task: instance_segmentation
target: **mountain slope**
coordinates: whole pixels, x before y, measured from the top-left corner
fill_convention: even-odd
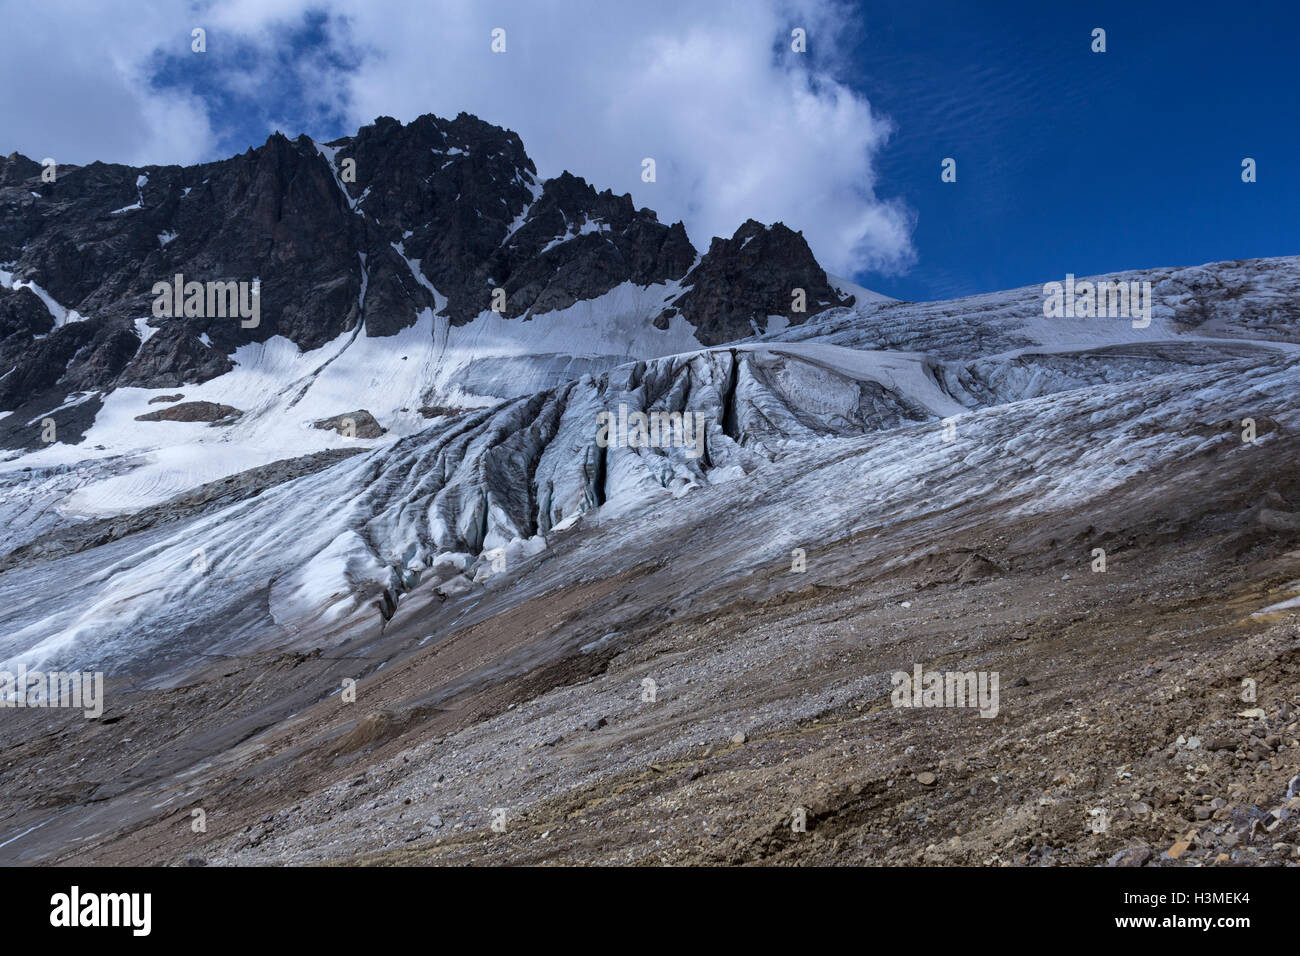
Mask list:
[[[1300,586],[1300,258],[1249,260],[1092,278],[1151,284],[1150,318],[1047,318],[1040,286],[933,304],[895,302],[822,272],[798,232],[750,221],[699,255],[680,228],[568,174],[541,183],[515,135],[466,117],[376,123],[329,145],[277,136],[241,157],[193,168],[84,166],[43,185],[38,165],[16,156],[0,165],[0,437],[0,668],[102,669],[109,677],[104,721],[64,709],[4,708],[0,861],[11,862],[683,862],[1091,863],[1163,848],[1209,818],[1184,862],[1286,862],[1300,830],[1256,825],[1289,798],[1300,739],[1300,679],[1294,611]],[[151,316],[150,281],[183,270],[187,279],[262,282],[262,319]],[[999,712],[895,707],[890,683],[916,666],[1003,675]],[[674,441],[626,439],[636,415],[682,426]],[[1259,683],[1258,708],[1241,709],[1242,680]],[[193,808],[210,813],[208,832],[189,828]]]
[[[17,594],[1,619],[6,633],[0,656],[48,667],[90,661],[140,675],[159,674],[203,651],[328,645],[363,630],[383,627],[405,594],[429,574],[455,588],[491,575],[492,553],[503,548],[507,562],[545,548],[549,536],[598,510],[607,516],[665,507],[693,489],[750,479],[769,462],[807,459],[848,436],[891,432],[915,422],[945,423],[958,435],[973,409],[996,409],[1011,417],[1029,400],[1091,395],[1171,377],[1213,383],[1230,367],[1268,367],[1296,353],[1270,330],[1262,339],[1211,339],[1160,320],[1139,331],[1123,320],[1081,320],[1064,329],[1009,307],[1000,321],[966,320],[950,304],[947,335],[955,337],[970,326],[993,338],[984,355],[957,361],[926,352],[869,351],[832,343],[875,337],[884,312],[906,330],[923,326],[918,318],[898,320],[905,306],[873,306],[826,316],[823,327],[625,365],[498,405],[457,415],[360,455],[144,540],[134,553],[81,551],[43,562],[41,549],[17,563],[37,566],[6,574],[17,590],[30,589],[30,574],[70,582],[41,597],[39,614]],[[599,447],[599,414],[622,406],[633,411],[689,413],[702,421],[703,449]],[[131,495],[144,467],[79,488],[66,497],[74,505]],[[1298,264],[1286,261],[1264,265],[1285,288]],[[391,339],[360,340],[385,344],[423,335],[419,325]],[[1123,454],[1118,476],[1134,474],[1133,457]],[[1259,412],[1260,430],[1278,427],[1272,413]],[[196,548],[203,551],[204,571],[190,572]],[[1223,422],[1251,412],[1224,408]],[[296,381],[295,376],[275,369],[273,381]],[[1063,444],[1056,453],[1067,459],[1078,450]],[[205,424],[154,426],[210,429]],[[430,372],[416,366],[414,384]],[[247,451],[237,439],[230,452]]]
[[[741,361],[754,383],[735,388],[737,432],[711,438],[741,465],[751,448],[755,469],[693,488],[676,497],[659,480],[688,466],[625,448],[604,484],[608,497],[578,521],[508,547],[506,570],[452,560],[398,583],[371,556],[404,541],[422,564],[436,541],[470,548],[483,515],[496,541],[542,520],[527,490],[567,471],[570,501],[586,494],[575,450],[560,439],[577,397],[560,390],[403,440],[386,459],[373,451],[173,532],[117,542],[54,567],[5,571],[6,604],[22,604],[37,575],[101,593],[119,615],[156,607],[150,628],[119,638],[111,653],[167,666],[169,649],[151,641],[162,630],[178,643],[190,675],[172,690],[116,688],[131,747],[80,771],[94,815],[39,805],[32,767],[85,748],[86,722],[29,712],[24,719],[61,722],[32,735],[4,783],[19,797],[5,834],[42,827],[4,849],[10,859],[176,860],[192,853],[227,862],[310,861],[379,853],[385,861],[741,861],[770,859],[982,861],[1047,845],[1061,863],[1104,858],[1136,840],[1169,842],[1184,830],[1168,810],[1097,835],[1088,831],[1088,808],[1159,799],[1180,776],[1178,733],[1249,735],[1249,727],[1200,683],[1171,705],[1162,694],[1194,663],[1222,690],[1255,673],[1270,696],[1300,693],[1292,632],[1271,630],[1270,608],[1294,589],[1300,488],[1296,481],[1299,358],[1280,353],[1018,401],[961,415],[952,441],[912,392],[917,417],[855,421],[862,399],[815,420],[771,381],[825,375],[829,358],[728,349],[611,378],[607,388],[650,382],[645,395],[672,395],[672,383],[716,381]],[[891,709],[889,674],[917,662],[1003,673],[1001,716]],[[1203,778],[1215,794],[1237,785],[1261,814],[1283,798],[1285,762],[1248,763],[1226,750]],[[302,625],[304,643],[255,644],[272,629],[251,616],[267,612]],[[219,823],[197,842],[182,825],[191,806],[222,807]],[[931,768],[962,797],[953,812],[915,777]],[[824,838],[792,843],[788,816],[801,805]],[[386,586],[402,590],[385,622],[378,606],[351,612]],[[786,415],[821,428],[786,439],[767,430]],[[182,564],[194,543],[213,543],[206,576]],[[94,607],[82,596],[46,595],[60,615]],[[362,677],[357,705],[338,700],[340,677]],[[489,826],[492,807],[508,807],[510,828],[499,840]],[[1238,420],[1248,414],[1261,424],[1258,443],[1243,443]],[[1232,851],[1272,858],[1275,836]],[[1098,546],[1110,556],[1106,574],[1089,573]],[[1121,792],[1109,782],[1118,765],[1133,768]],[[641,699],[647,677],[656,683],[657,703]],[[806,571],[792,569],[792,550],[806,551]],[[1077,713],[1083,730],[1059,736]]]

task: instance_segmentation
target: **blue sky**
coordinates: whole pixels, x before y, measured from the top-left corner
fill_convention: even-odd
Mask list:
[[[26,93],[0,102],[0,149],[69,162],[186,163],[224,157],[261,143],[273,129],[328,141],[384,113],[405,121],[427,111],[450,117],[463,110],[518,131],[544,176],[566,169],[685,223],[697,248],[751,217],[801,229],[827,269],[900,299],[945,298],[1115,270],[1300,253],[1296,215],[1300,198],[1299,5],[1274,1],[1228,6],[1206,2],[1076,3],[891,0],[662,0],[648,6],[581,0],[137,0],[130,15],[95,0],[49,0],[15,11],[0,44],[0,83]],[[508,54],[493,55],[487,37],[497,25],[508,29]],[[790,28],[807,29],[808,53],[790,50]],[[640,181],[644,156],[657,158],[658,181]],[[189,49],[194,26],[207,29],[207,53]],[[1258,161],[1258,182],[1241,182],[1242,158]],[[957,160],[957,183],[939,181],[944,157]],[[1094,27],[1106,29],[1107,52],[1090,51]]]
[[[907,299],[942,298],[1045,281],[1056,276],[1300,253],[1300,3],[919,3],[908,0],[874,0],[860,5],[869,29],[853,46],[861,73],[850,82],[895,123],[895,135],[877,157],[882,194],[902,197],[915,212],[916,263],[902,276],[861,275],[864,284]],[[957,183],[940,182],[940,161],[948,155],[958,160]],[[1106,28],[1107,52],[1090,52],[1092,28]],[[1257,182],[1241,182],[1242,158],[1257,160]]]

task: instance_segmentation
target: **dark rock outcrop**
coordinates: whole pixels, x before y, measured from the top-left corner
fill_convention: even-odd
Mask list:
[[[768,315],[782,315],[794,326],[829,308],[853,304],[853,296],[842,299],[830,285],[823,269],[819,266],[802,235],[779,223],[766,227],[752,219],[743,224],[730,239],[714,238],[709,250],[684,281],[687,291],[673,302],[661,320],[678,311],[695,327],[697,336],[705,345],[717,345],[767,330]],[[796,290],[802,290],[802,309],[797,311]]]
[[[166,421],[185,422],[204,422],[216,424],[229,424],[242,415],[242,411],[228,405],[204,401],[196,401],[177,404],[152,412],[136,416],[135,421],[154,422]]]
[[[13,410],[26,403],[38,392],[58,391],[61,395],[96,387],[104,377],[111,381],[123,367],[139,343],[132,333],[97,320],[65,324],[46,334],[25,338],[15,334],[0,344],[0,364],[6,365],[4,377],[0,379],[0,410]]]
[[[233,363],[225,353],[203,343],[199,337],[178,318],[168,321],[143,344],[119,377],[117,384],[150,388],[168,388],[205,381],[233,369]]]
[[[312,424],[316,429],[333,430],[343,436],[367,439],[379,437],[386,433],[386,429],[382,427],[368,410],[362,409],[317,421]]]
[[[29,289],[21,288],[12,290],[0,288],[0,344],[15,336],[24,340],[32,336],[47,334],[55,325],[53,318],[37,295]]]

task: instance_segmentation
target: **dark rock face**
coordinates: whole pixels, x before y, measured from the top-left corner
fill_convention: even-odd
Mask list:
[[[14,410],[38,392],[57,389],[63,395],[93,387],[101,375],[111,380],[120,372],[139,344],[133,333],[98,320],[66,324],[41,337],[13,335],[0,344],[0,360],[8,372],[0,382],[0,410]]]
[[[518,135],[464,113],[449,121],[425,115],[405,125],[387,116],[330,145],[274,134],[264,145],[229,159],[190,167],[57,166],[54,182],[45,182],[41,164],[16,153],[0,160],[0,266],[14,282],[32,282],[74,315],[54,315],[30,288],[0,288],[0,373],[0,410],[14,410],[40,395],[131,386],[167,388],[205,381],[231,370],[238,347],[281,334],[304,349],[314,349],[363,324],[366,335],[389,336],[411,326],[426,308],[459,325],[498,305],[506,318],[528,318],[600,296],[626,281],[640,285],[684,278],[697,257],[682,225],[660,223],[655,213],[567,173],[541,183]],[[766,229],[751,220],[730,240],[717,240],[688,278],[689,289],[655,325],[680,311],[710,345],[752,333],[751,319],[763,328],[768,314],[788,315],[793,323],[838,302],[800,235],[779,225]],[[259,283],[259,317],[192,315],[161,309],[155,284],[173,284],[177,275],[185,282]],[[807,313],[792,312],[790,289],[807,289]],[[141,341],[139,320],[155,330]]]
[[[697,336],[705,345],[717,345],[766,330],[769,315],[783,315],[795,326],[824,309],[853,304],[853,296],[842,300],[829,284],[825,271],[818,265],[801,233],[794,232],[779,222],[768,228],[751,219],[741,226],[730,240],[714,237],[709,250],[683,284],[691,288],[670,304],[697,328]],[[795,289],[804,291],[803,311],[796,311]],[[674,313],[667,309],[661,320]]]
[[[37,390],[13,409],[12,413],[0,420],[0,448],[32,450],[44,447],[51,441],[74,445],[81,443],[103,405],[102,399],[96,392],[88,395],[71,396],[60,388]],[[46,421],[54,421],[53,433],[46,431]]]
[[[609,189],[599,194],[581,179],[566,173],[546,182],[527,219],[488,263],[489,272],[506,292],[506,316],[537,314],[568,307],[581,300],[596,297],[629,280],[639,285],[683,277],[696,257],[681,223],[665,227],[649,209],[634,210],[630,195],[615,197]]]
[[[42,168],[40,164],[14,151],[7,157],[0,161],[0,187],[5,186],[18,185],[40,174]]]
[[[114,380],[137,352],[140,342],[134,331],[105,323],[97,329],[89,342],[74,355],[65,373],[58,381],[59,387],[73,391],[83,391],[98,388],[102,382]]]
[[[24,340],[30,336],[46,334],[54,328],[54,320],[36,294],[25,288],[11,290],[0,288],[0,343],[7,342],[12,335]]]
[[[180,386],[184,384],[202,382],[231,370],[234,365],[225,353],[207,345],[180,319],[166,320],[162,327],[145,341],[118,379],[116,384],[151,388]]]
[[[356,183],[342,183],[366,220],[372,237],[367,254],[369,277],[364,316],[370,334],[387,334],[411,323],[414,312],[434,302],[402,258],[420,263],[420,275],[448,299],[444,314],[460,325],[492,306],[493,289],[505,289],[507,318],[545,312],[600,295],[626,280],[644,284],[682,276],[696,257],[681,225],[664,226],[650,209],[635,210],[629,197],[600,192],[569,172],[541,184],[518,136],[463,113],[450,122],[426,115],[405,126],[384,116],[352,138],[332,145],[336,170],[354,160]]]

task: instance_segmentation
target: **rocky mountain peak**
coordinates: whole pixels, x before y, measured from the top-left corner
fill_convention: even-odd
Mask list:
[[[0,161],[0,186],[17,185],[34,177],[38,177],[42,167],[33,160],[15,151]]]
[[[702,343],[715,344],[766,328],[768,315],[784,315],[793,323],[839,302],[800,234],[750,220],[730,239],[715,239],[701,260],[681,223],[663,224],[655,213],[567,171],[541,182],[518,134],[462,112],[450,121],[426,113],[406,124],[383,115],[351,136],[325,143],[276,131],[263,144],[228,159],[194,166],[60,165],[54,182],[42,182],[40,164],[15,152],[0,164],[0,365],[23,370],[0,385],[0,411],[40,405],[75,388],[109,390],[118,385],[172,388],[213,378],[232,369],[237,348],[279,335],[310,351],[362,326],[367,336],[390,337],[430,313],[457,327],[496,307],[506,319],[527,319],[597,299],[624,285],[639,287],[680,282],[685,290],[653,324],[665,330],[673,314],[682,314]],[[186,283],[257,285],[261,312],[254,322],[190,307],[158,315],[156,287],[178,276]],[[791,304],[795,287],[806,290],[806,313]]]
[[[779,222],[768,227],[750,218],[728,239],[714,237],[706,254],[682,283],[688,288],[657,321],[661,324],[678,311],[696,328],[699,339],[710,346],[767,331],[769,316],[783,316],[793,326],[828,308],[854,304],[853,296],[842,298],[830,285],[825,272],[816,261],[801,232],[795,232]]]

